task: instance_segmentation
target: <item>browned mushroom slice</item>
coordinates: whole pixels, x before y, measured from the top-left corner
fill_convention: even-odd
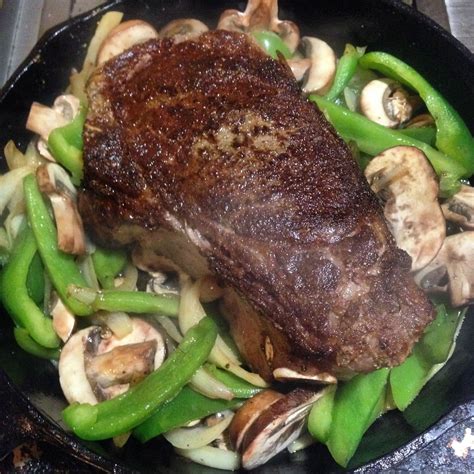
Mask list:
[[[162,38],[173,38],[177,42],[181,42],[199,37],[204,32],[208,31],[208,27],[202,22],[196,19],[179,19],[171,21],[160,30],[159,35]]]
[[[293,54],[298,46],[300,37],[298,25],[290,21],[282,21],[278,19],[278,0],[249,0],[245,11],[241,12],[237,10],[225,10],[220,17],[217,28],[226,30],[244,32],[249,32],[261,30],[269,30],[278,34],[288,47]]]
[[[469,231],[450,236],[446,238],[436,258],[426,267],[416,275],[416,279],[420,286],[428,290],[437,290],[448,289],[452,306],[457,307],[472,303],[474,300],[474,231]]]
[[[446,233],[444,217],[438,202],[439,185],[435,174],[424,153],[415,147],[399,146],[387,150],[378,155],[370,162],[365,171],[365,175],[373,191],[386,201],[384,209],[384,213],[396,241],[398,247],[406,251],[412,259],[412,271],[417,271],[426,266],[437,254],[443,243]]]
[[[305,419],[313,403],[320,397],[323,392],[297,388],[270,406],[253,422],[245,435],[241,446],[242,456],[242,466],[246,469],[253,469],[263,464],[284,449],[299,436],[303,428]]]
[[[466,185],[462,185],[460,191],[446,201],[442,206],[442,210],[444,215],[447,220],[456,223],[464,229],[473,230],[474,228],[474,188]]]
[[[45,165],[41,165],[37,170],[36,174],[39,186],[42,192],[48,195],[52,205],[57,228],[58,246],[63,252],[76,255],[81,255],[85,253],[85,234],[81,217],[76,206],[76,191],[70,182],[70,179],[67,174],[59,165],[52,163]]]
[[[63,303],[59,297],[56,295],[53,303],[51,312],[53,328],[56,333],[64,343],[68,340],[74,328],[75,324],[75,317],[67,307]]]
[[[244,404],[236,413],[228,430],[230,440],[233,447],[237,452],[240,449],[243,439],[247,431],[255,420],[271,405],[285,396],[273,390],[264,390],[248,400]]]
[[[97,65],[100,65],[112,58],[118,55],[124,51],[137,44],[142,43],[148,40],[158,38],[158,32],[149,24],[141,20],[132,20],[121,23],[110,31],[102,43],[98,51],[97,58]]]

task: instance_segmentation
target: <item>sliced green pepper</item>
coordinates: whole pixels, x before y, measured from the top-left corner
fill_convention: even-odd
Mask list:
[[[217,330],[213,321],[206,317],[186,333],[184,338],[177,348],[161,366],[142,381],[120,396],[100,403],[96,405],[84,404],[73,404],[63,411],[64,420],[72,429],[75,434],[86,440],[103,440],[130,431],[142,423],[162,405],[175,397],[198,369],[206,360],[215,342],[217,335]]]
[[[345,467],[355,452],[363,435],[383,410],[389,369],[385,368],[366,374],[360,374],[338,388],[334,402],[332,413],[332,420],[326,444],[336,462]]]
[[[95,252],[92,255],[92,259],[95,271],[102,288],[107,289],[114,288],[114,280],[117,275],[124,267],[127,261],[127,256],[125,251],[121,250],[114,250],[101,248],[97,248]]]
[[[416,397],[429,379],[435,365],[444,363],[447,359],[453,345],[454,336],[465,313],[457,309],[446,309],[444,305],[438,305],[436,318],[428,327],[423,337],[415,346],[412,355],[405,360],[401,365],[392,369],[390,375],[390,385],[393,399],[396,406],[399,410],[404,411]]]
[[[397,80],[418,92],[435,121],[437,129],[436,145],[439,150],[449,156],[466,170],[463,177],[468,177],[474,173],[474,140],[468,128],[460,116],[438,91],[433,88],[419,73],[410,66],[399,59],[389,54],[381,52],[372,52],[363,56],[359,62],[362,67],[376,70],[387,76]]]
[[[56,349],[47,348],[40,345],[33,339],[31,337],[26,329],[18,327],[14,327],[14,336],[17,343],[24,351],[29,353],[37,357],[50,360],[59,360],[60,351]]]
[[[224,384],[232,392],[235,397],[243,399],[247,399],[252,397],[263,390],[263,389],[252,384],[242,379],[231,373],[226,370],[221,369],[212,364],[206,364],[205,368],[212,376]]]
[[[36,244],[52,284],[58,293],[61,299],[72,312],[77,315],[88,315],[92,313],[91,308],[87,305],[70,297],[68,293],[68,285],[73,284],[79,286],[87,286],[84,278],[80,272],[74,260],[74,257],[61,251],[58,247],[56,229],[39,189],[34,175],[30,175],[24,178],[24,191],[26,208],[29,222],[36,240]]]
[[[186,385],[175,398],[165,404],[132,432],[134,436],[143,443],[168,431],[183,426],[192,421],[201,419],[210,415],[226,410],[236,408],[242,404],[243,400],[234,399],[229,401],[220,399],[210,399],[196,392]]]
[[[337,66],[335,77],[330,90],[325,96],[325,99],[331,101],[335,101],[342,93],[349,83],[356,71],[359,59],[363,54],[351,44],[347,44],[344,51],[343,55],[340,59]]]
[[[436,131],[435,127],[428,126],[424,127],[416,127],[410,128],[398,129],[399,132],[407,136],[428,144],[430,146],[434,146],[436,141]]]
[[[79,185],[82,179],[83,171],[83,162],[82,151],[83,143],[82,134],[87,112],[85,107],[81,106],[79,112],[73,120],[65,126],[54,129],[50,134],[48,138],[48,147],[55,159],[71,173],[72,177],[72,181],[75,185]]]
[[[41,259],[40,254],[36,253],[31,263],[28,273],[27,280],[27,284],[28,294],[37,305],[39,305],[43,302],[45,289],[44,268]]]
[[[273,58],[277,59],[279,52],[283,55],[286,60],[292,57],[292,54],[289,48],[277,34],[271,31],[262,30],[260,31],[256,31],[252,33],[255,38],[264,51]]]
[[[466,174],[466,169],[460,164],[427,144],[396,131],[375,123],[366,118],[343,107],[334,104],[319,96],[312,95],[308,98],[317,104],[343,138],[347,141],[354,140],[361,152],[374,156],[389,148],[402,145],[416,147],[423,151],[441,180],[440,186],[445,194],[452,194],[457,191],[460,185],[458,180]]]
[[[325,394],[313,404],[308,420],[308,431],[315,439],[322,443],[326,443],[328,439],[332,421],[332,414],[334,405],[334,401],[337,388],[337,384],[327,388]]]
[[[52,326],[52,320],[44,315],[29,295],[27,287],[27,279],[31,264],[37,252],[36,242],[33,233],[27,224],[21,231],[16,240],[8,263],[3,269],[0,275],[0,295],[4,306],[6,310],[18,326],[25,328],[30,335],[38,344],[47,348],[55,348],[59,346],[59,340]]]

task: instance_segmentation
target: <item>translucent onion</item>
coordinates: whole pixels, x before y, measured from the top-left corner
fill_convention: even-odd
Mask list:
[[[234,395],[226,385],[215,378],[204,369],[200,368],[190,380],[189,384],[193,389],[209,398],[218,399],[230,400],[234,398]]]
[[[182,334],[181,334],[173,321],[169,317],[161,315],[156,315],[155,318],[156,320],[163,328],[170,337],[172,339],[179,344],[183,338]]]
[[[204,446],[204,447],[193,449],[174,449],[178,454],[193,461],[194,462],[206,466],[217,469],[232,471],[239,469],[240,465],[240,456],[235,452],[217,448],[210,446]]]
[[[107,325],[117,338],[121,339],[129,334],[133,331],[133,324],[132,320],[128,314],[124,312],[111,312],[109,313],[101,313],[99,317],[100,321]]]
[[[4,212],[5,208],[8,204],[12,198],[15,192],[18,188],[22,188],[22,182],[25,176],[29,175],[34,171],[32,167],[28,166],[23,167],[14,169],[1,176],[0,177],[0,215]]]
[[[181,331],[184,335],[187,330],[199,322],[205,316],[205,312],[199,300],[199,281],[193,284],[190,278],[187,277],[182,280],[178,320]],[[233,352],[219,335],[209,357],[209,361],[245,380],[259,387],[267,387],[268,385],[259,375],[248,371],[240,367],[240,362],[236,357]]]
[[[186,450],[200,448],[211,443],[222,434],[224,430],[228,427],[231,422],[234,415],[232,411],[226,411],[225,416],[221,421],[212,426],[207,426],[200,424],[191,428],[178,428],[168,432],[163,435],[174,447]]]
[[[97,295],[97,291],[91,288],[80,287],[75,285],[69,285],[68,290],[68,294],[79,301],[87,305],[93,304],[96,299]]]
[[[133,291],[137,289],[138,271],[136,267],[132,264],[128,263],[122,275],[115,279],[115,289],[125,291]]]
[[[9,214],[5,221],[4,226],[11,244],[15,241],[17,235],[20,229],[23,225],[26,219],[25,214],[16,214],[18,215]]]
[[[89,287],[99,291],[100,287],[96,274],[92,259],[90,255],[86,254],[86,255],[78,259],[77,261],[79,268],[85,279]]]
[[[27,165],[27,160],[25,156],[16,146],[14,142],[11,140],[7,142],[4,148],[4,155],[9,169],[11,170],[23,167]]]

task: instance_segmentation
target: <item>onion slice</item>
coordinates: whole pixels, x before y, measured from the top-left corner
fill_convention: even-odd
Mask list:
[[[178,454],[199,464],[213,468],[231,471],[239,470],[240,464],[240,457],[236,452],[221,449],[209,446],[204,446],[204,447],[193,449],[174,449]]]

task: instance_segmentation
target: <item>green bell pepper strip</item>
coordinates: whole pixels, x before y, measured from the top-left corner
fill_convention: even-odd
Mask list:
[[[338,387],[335,398],[332,413],[332,420],[326,444],[336,462],[345,467],[354,454],[364,434],[377,417],[383,413],[389,369],[385,368],[366,374],[361,374],[356,376],[348,382]]]
[[[289,59],[293,56],[289,48],[283,41],[278,34],[271,31],[262,30],[253,32],[252,34],[258,43],[266,53],[274,59],[278,59],[278,53],[281,53],[285,59]]]
[[[27,285],[28,293],[31,298],[37,305],[41,305],[44,299],[45,287],[44,271],[44,267],[40,257],[38,253],[36,253],[32,261],[28,272],[27,281]]]
[[[243,400],[233,399],[234,400],[211,399],[196,392],[186,385],[175,398],[165,404],[134,430],[133,434],[139,441],[143,443],[173,429],[184,426],[191,421],[198,420],[208,416],[222,411],[239,407],[243,402]]]
[[[363,54],[350,44],[346,44],[344,52],[338,63],[334,80],[328,93],[324,96],[326,100],[335,101],[342,93],[349,83],[356,71],[359,59]]]
[[[217,330],[213,321],[209,318],[205,317],[185,334],[184,338],[176,349],[160,367],[149,375],[142,381],[120,396],[100,403],[96,405],[84,404],[72,404],[63,411],[63,419],[78,437],[87,440],[101,440],[113,437],[129,431],[141,424],[161,406],[175,397],[198,369],[206,360],[214,345],[217,335]]]
[[[434,127],[430,127],[417,127],[400,129],[396,130],[407,136],[415,139],[425,143],[430,146],[434,146],[436,141],[436,130]]]
[[[352,112],[325,99],[316,95],[312,95],[308,98],[317,104],[345,141],[354,140],[360,151],[374,156],[387,149],[397,146],[411,146],[416,147],[423,151],[441,180],[440,187],[445,195],[454,194],[459,188],[460,184],[458,180],[467,173],[466,169],[459,163],[423,142],[407,136],[395,130],[389,129],[373,122],[359,114]]]
[[[119,250],[114,250],[101,248],[97,248],[95,252],[91,256],[95,271],[100,284],[105,289],[109,289],[114,288],[114,280],[118,273],[123,269],[127,262],[127,257],[126,252]]]
[[[81,287],[74,285],[70,285],[67,290],[69,298],[77,302],[81,301],[78,297],[77,293],[85,290],[89,292],[95,293],[95,299],[91,302],[89,307],[91,311],[98,311],[100,310],[113,312],[118,311],[141,314],[150,313],[157,313],[169,316],[177,316],[179,305],[179,297],[173,294],[157,294],[140,291],[107,290],[95,291],[89,288]]]
[[[466,170],[463,177],[468,177],[474,173],[474,140],[468,128],[460,116],[438,91],[433,88],[417,71],[399,59],[389,54],[381,52],[372,52],[365,55],[360,59],[359,64],[366,69],[373,69],[406,85],[418,92],[435,121],[437,129],[436,145],[439,150],[449,156]]]
[[[87,305],[70,297],[68,293],[68,285],[73,284],[80,286],[87,286],[84,277],[80,272],[74,260],[74,257],[61,251],[58,247],[56,229],[39,189],[34,175],[30,175],[24,178],[24,193],[28,219],[30,225],[34,234],[39,253],[52,284],[67,307],[76,315],[91,315],[92,309]]]
[[[17,325],[26,329],[30,335],[38,344],[47,348],[55,348],[59,346],[59,339],[53,328],[51,319],[44,315],[29,295],[27,287],[27,279],[31,264],[37,252],[37,246],[33,233],[27,224],[20,232],[16,240],[8,263],[3,269],[0,275],[0,296],[5,309]]]
[[[235,397],[243,399],[251,398],[255,395],[263,390],[262,388],[255,386],[231,373],[226,370],[221,369],[212,364],[206,364],[205,368],[212,376],[225,385],[232,392]]]
[[[51,360],[59,360],[60,351],[58,349],[46,348],[37,343],[34,339],[32,339],[27,330],[19,327],[14,327],[14,336],[17,343],[24,351],[29,353],[39,358]]]
[[[392,369],[390,375],[390,384],[393,401],[399,410],[404,411],[416,397],[434,373],[437,365],[439,369],[448,359],[454,343],[455,336],[465,314],[465,310],[447,309],[440,304],[437,308],[437,317],[427,328],[422,338],[415,346],[412,355],[405,360],[402,364]]]
[[[337,384],[324,389],[326,390],[325,394],[314,403],[311,409],[308,419],[308,430],[312,437],[322,443],[326,443],[328,439],[332,421],[332,414],[334,405],[334,401],[337,388]]]
[[[55,129],[49,134],[48,141],[48,147],[55,159],[71,173],[72,177],[72,181],[76,186],[80,184],[83,174],[83,162],[82,151],[83,143],[82,134],[87,112],[85,107],[81,106],[79,112],[73,120],[67,125]]]

